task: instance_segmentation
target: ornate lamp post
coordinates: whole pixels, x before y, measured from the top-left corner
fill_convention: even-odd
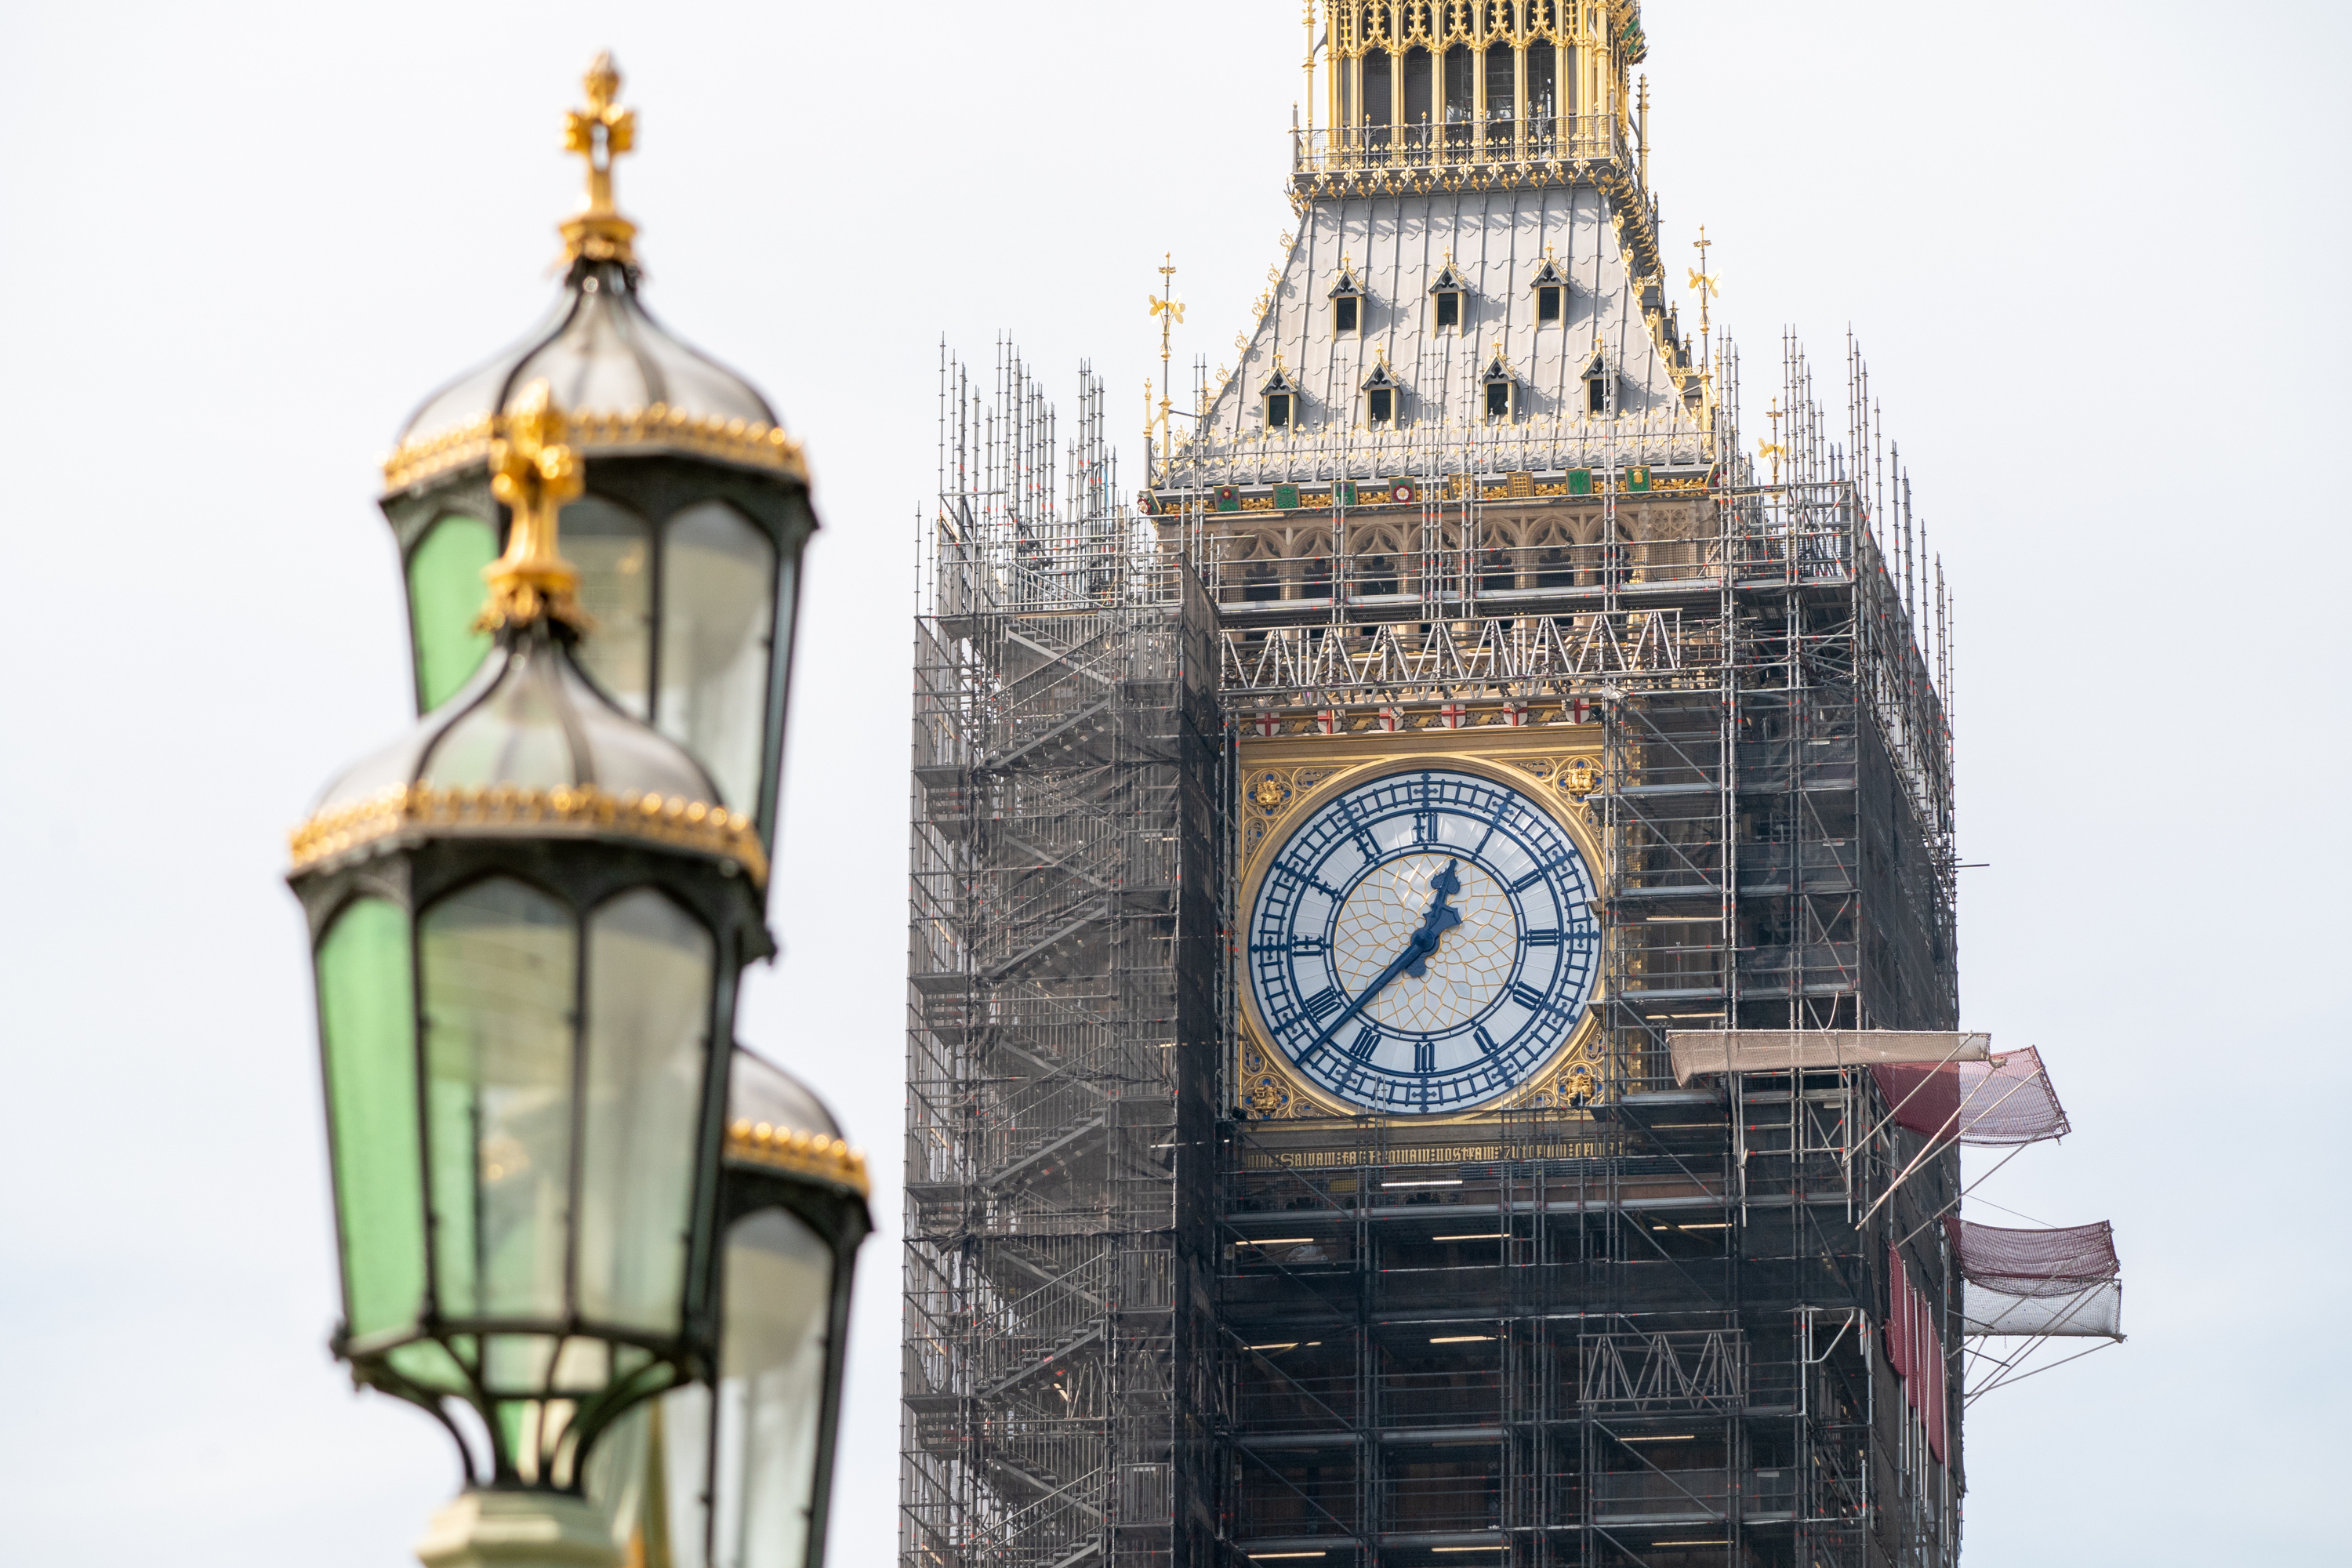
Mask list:
[[[763,848],[772,850],[777,778],[801,552],[814,523],[803,457],[761,394],[741,378],[667,333],[642,306],[633,224],[614,207],[611,162],[634,147],[635,114],[615,105],[620,75],[602,55],[585,78],[588,106],[566,116],[565,147],[587,160],[587,203],[561,226],[568,262],[562,294],[551,314],[519,344],[432,395],[411,419],[385,468],[383,508],[400,545],[407,585],[419,711],[446,701],[487,657],[488,643],[476,623],[479,573],[504,543],[502,519],[485,464],[495,422],[522,389],[543,378],[572,416],[572,444],[593,467],[586,489],[565,506],[562,523],[597,632],[580,650],[581,664],[616,704],[690,750],[709,771],[728,807],[751,817]]]
[[[494,400],[429,476],[395,489],[386,510],[432,514],[406,555],[424,718],[403,738],[343,774],[293,838],[292,882],[312,934],[344,1311],[332,1342],[357,1381],[426,1408],[457,1440],[467,1487],[418,1551],[428,1568],[619,1563],[809,1568],[822,1554],[852,1258],[868,1227],[864,1165],[804,1088],[730,1043],[740,971],[773,951],[763,906],[796,558],[811,520],[795,449],[767,424],[719,431],[735,447],[689,461],[670,448],[710,431],[643,409],[666,432],[611,484],[585,453],[614,439],[612,417],[567,416],[550,377],[502,374]],[[591,614],[597,582],[558,548],[599,494],[702,495],[667,510],[653,550],[677,552],[655,643],[727,655],[672,668],[708,674],[733,659],[734,688],[680,677],[676,723],[662,724],[657,677],[633,689],[593,650],[615,631]],[[564,226],[574,254],[571,302],[635,285],[604,163],[593,162],[591,208]],[[496,530],[503,552],[478,574],[466,636],[483,638],[472,668],[448,663],[457,576],[431,542],[454,516]],[[572,139],[618,153],[630,135],[601,58]],[[698,559],[701,540],[756,543]]]

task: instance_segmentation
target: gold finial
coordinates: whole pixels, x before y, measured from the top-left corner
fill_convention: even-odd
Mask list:
[[[1164,279],[1161,293],[1150,299],[1149,315],[1159,319],[1161,327],[1162,393],[1156,419],[1152,417],[1148,383],[1146,403],[1147,414],[1146,438],[1149,443],[1155,426],[1160,431],[1163,458],[1170,449],[1171,438],[1167,422],[1172,405],[1166,394],[1172,382],[1171,372],[1171,335],[1172,325],[1183,322],[1184,305],[1172,295],[1172,278],[1176,270],[1172,264],[1172,252],[1164,253],[1163,265],[1159,270]]]
[[[567,262],[583,258],[634,264],[633,242],[636,226],[617,213],[613,200],[612,166],[614,158],[634,150],[635,111],[619,108],[614,102],[622,79],[608,52],[599,53],[583,79],[588,108],[566,111],[563,149],[583,157],[587,166],[587,195],[583,208],[559,226],[565,240]]]
[[[1768,410],[1768,418],[1770,423],[1774,438],[1770,440],[1759,439],[1759,456],[1769,459],[1771,465],[1773,485],[1778,487],[1780,460],[1786,454],[1786,447],[1777,442],[1778,424],[1784,416],[1777,407],[1777,396],[1774,396]]]
[[[505,554],[482,572],[491,590],[477,625],[481,631],[521,626],[547,617],[584,632],[591,623],[576,598],[580,574],[558,553],[559,513],[564,502],[583,493],[582,464],[568,443],[569,421],[544,379],[533,381],[521,394],[512,411],[497,418],[488,457],[494,495],[511,510],[509,537]]]
[[[1701,310],[1701,330],[1703,343],[1709,329],[1709,310],[1712,299],[1720,293],[1719,275],[1706,271],[1706,251],[1714,242],[1706,239],[1703,224],[1693,247],[1701,253],[1699,268],[1686,269],[1688,276],[1688,286],[1698,293]]]

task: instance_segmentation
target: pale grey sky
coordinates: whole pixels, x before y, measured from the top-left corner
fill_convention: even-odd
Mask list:
[[[1291,217],[1281,189],[1302,38],[1292,0],[1160,5],[29,5],[0,7],[10,143],[0,162],[0,263],[16,311],[0,389],[7,455],[0,813],[0,1484],[11,1562],[396,1568],[456,1479],[446,1439],[415,1411],[352,1393],[322,1348],[334,1304],[309,981],[281,837],[328,776],[404,722],[404,623],[373,464],[414,404],[535,319],[577,181],[553,134],[595,49],[615,50],[642,134],[619,179],[663,320],[759,383],[812,452],[825,531],[813,549],[773,919],[787,956],[753,984],[743,1036],[811,1078],[879,1161],[881,1235],[866,1251],[833,1562],[875,1565],[893,1552],[907,692],[914,518],[932,487],[938,338],[985,363],[1003,328],[1072,404],[1076,360],[1093,355],[1124,427],[1156,346],[1143,301],[1169,249],[1190,310],[1179,353],[1226,359]],[[2131,1342],[1991,1397],[1969,1415],[1967,1553],[2010,1565],[2340,1562],[2347,1223],[2336,1194],[2347,1100],[2347,879],[2345,347],[2346,11],[2321,5],[1650,4],[1654,186],[1677,246],[1706,223],[1757,409],[1786,323],[1832,376],[1851,322],[1958,594],[1958,751],[1964,874],[1965,1021],[2043,1050],[2079,1132],[2011,1164],[1986,1195],[2042,1222],[2116,1221]]]

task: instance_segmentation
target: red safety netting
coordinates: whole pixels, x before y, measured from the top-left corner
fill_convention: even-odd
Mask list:
[[[2117,1279],[2119,1264],[2108,1222],[2051,1229],[2011,1229],[1980,1225],[1953,1217],[1946,1222],[1964,1277],[1976,1283],[2013,1295],[2042,1296],[2066,1294],[2088,1284]]]
[[[1979,1145],[2014,1145],[2065,1135],[2071,1127],[2035,1048],[1995,1054],[1983,1061],[1957,1061],[1942,1065],[1878,1065],[1871,1069],[1897,1124],[1931,1138]]]
[[[1964,1332],[1977,1336],[2120,1336],[2120,1268],[2108,1223],[2052,1229],[2011,1229],[1948,1218],[1946,1223],[1965,1282]]]
[[[1909,1406],[1917,1411],[1931,1452],[1938,1463],[1944,1462],[1948,1417],[1948,1371],[1934,1305],[1913,1283],[1899,1248],[1889,1247],[1889,1309],[1884,1333],[1890,1362],[1900,1377]]]

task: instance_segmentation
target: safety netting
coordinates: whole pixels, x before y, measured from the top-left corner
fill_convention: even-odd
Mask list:
[[[1946,1063],[1874,1065],[1872,1071],[1896,1124],[1938,1142],[1948,1140],[1973,1145],[2017,1145],[2064,1135],[2071,1128],[2036,1048],[2028,1047],[1976,1060],[1956,1059]]]
[[[2108,1222],[2049,1229],[2019,1229],[1990,1226],[1951,1217],[1945,1221],[1964,1280],[1963,1332],[1971,1337],[2030,1337],[2058,1336],[2121,1338],[2119,1264]]]
[[[1669,1032],[1669,1051],[1677,1085],[1687,1085],[1694,1078],[1731,1073],[1785,1072],[1894,1063],[1938,1064],[1987,1058],[1991,1037],[1981,1033],[1879,1030],[1675,1030]]]

